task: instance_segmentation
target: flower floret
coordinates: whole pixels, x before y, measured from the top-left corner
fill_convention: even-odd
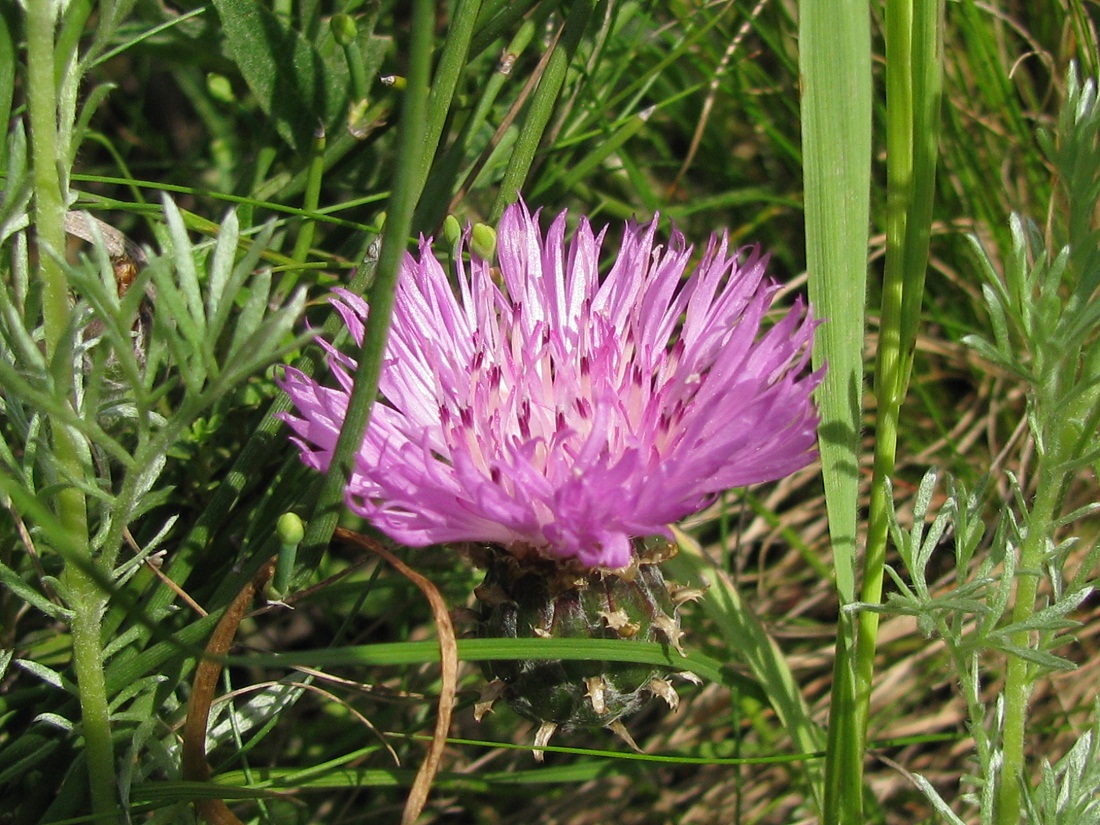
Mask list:
[[[657,221],[628,225],[613,265],[601,278],[598,265],[605,232],[596,235],[583,218],[567,244],[564,212],[544,234],[523,203],[508,208],[498,228],[499,271],[475,256],[457,263],[455,289],[425,240],[403,261],[379,394],[347,491],[347,505],[397,541],[414,546],[457,541],[494,543],[592,567],[620,568],[631,563],[631,538],[668,532],[668,525],[704,507],[724,489],[780,478],[813,461],[817,416],[810,397],[821,376],[807,369],[815,321],[801,300],[773,326],[761,332],[778,288],[764,279],[766,258],[755,249],[730,251],[725,235],[712,238],[699,262],[687,276],[693,250],[678,232],[664,246],[657,241]],[[281,381],[297,410],[284,416],[307,465],[326,471],[347,408],[355,362],[326,343],[328,362],[338,388],[326,388],[291,367]],[[362,298],[339,288],[331,299],[356,343],[362,343],[369,308]]]

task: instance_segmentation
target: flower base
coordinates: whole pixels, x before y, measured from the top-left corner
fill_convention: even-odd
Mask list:
[[[498,548],[480,548],[472,554],[476,563],[488,569],[484,581],[475,593],[480,603],[479,635],[494,638],[559,638],[617,639],[665,643],[680,652],[679,604],[699,594],[666,584],[658,564],[675,550],[668,542],[646,546],[637,541],[635,562],[623,570],[585,569],[531,555],[527,559]],[[538,743],[544,745],[555,729],[610,727],[632,744],[618,720],[640,708],[651,696],[659,696],[675,709],[679,699],[667,678],[672,671],[664,666],[626,662],[533,659],[484,662],[485,675],[492,680],[474,712],[480,720],[496,698],[502,698],[519,714],[540,724]]]

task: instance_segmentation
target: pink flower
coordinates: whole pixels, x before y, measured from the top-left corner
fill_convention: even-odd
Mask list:
[[[670,533],[667,526],[703,508],[725,489],[780,478],[813,461],[817,416],[810,397],[821,376],[807,369],[815,321],[801,302],[764,333],[760,329],[778,286],[762,282],[766,260],[756,249],[730,253],[726,236],[712,238],[701,261],[685,279],[692,249],[676,231],[667,247],[655,243],[656,219],[646,226],[628,225],[612,268],[602,279],[596,270],[604,232],[596,236],[584,218],[567,246],[565,213],[556,218],[544,238],[525,204],[508,208],[498,227],[499,274],[480,258],[457,266],[457,293],[425,240],[402,266],[380,391],[347,491],[347,505],[399,543],[415,546],[458,541],[493,543],[593,567],[617,568],[630,564],[633,537]],[[355,362],[323,341],[338,388],[328,388],[289,368],[282,382],[298,411],[285,416],[307,465],[326,471],[347,408]],[[369,307],[361,297],[339,289],[331,301],[360,344]]]

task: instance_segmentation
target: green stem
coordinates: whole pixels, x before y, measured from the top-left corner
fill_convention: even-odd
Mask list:
[[[877,406],[874,462],[861,598],[864,604],[879,604],[882,598],[890,508],[888,480],[894,473],[901,411],[908,388],[924,290],[933,200],[939,125],[942,25],[941,0],[906,0],[886,4],[887,159],[887,252],[875,380]],[[856,727],[860,752],[865,748],[879,624],[879,613],[865,610],[859,614],[857,639],[854,654]],[[862,757],[855,768],[862,772]]]
[[[108,698],[106,689],[101,628],[103,610],[107,601],[97,583],[71,564],[65,571],[65,580],[74,611],[71,628],[74,663],[77,679],[93,812],[99,822],[117,822],[116,777]]]
[[[438,67],[433,77],[428,100],[427,117],[422,136],[421,164],[413,187],[418,193],[424,189],[431,163],[435,159],[454,95],[468,56],[471,39],[481,6],[481,0],[462,0],[455,9],[445,40]]]
[[[539,144],[543,137],[566,78],[568,67],[587,26],[595,4],[590,0],[581,0],[572,7],[562,29],[560,40],[554,47],[536,91],[532,96],[528,111],[500,185],[498,195],[489,217],[489,224],[496,224],[507,206],[515,202],[520,195],[529,173]]]
[[[464,199],[467,188],[473,183],[489,155],[489,151],[465,170],[459,182],[459,170],[467,158],[474,138],[485,128],[494,105],[506,83],[512,82],[511,67],[530,44],[537,29],[536,22],[528,17],[522,24],[504,50],[498,67],[487,80],[472,114],[462,125],[458,135],[452,140],[444,155],[436,162],[427,181],[414,223],[414,227],[426,232],[440,225],[446,215],[455,212]],[[490,145],[496,146],[496,134]]]
[[[311,149],[311,159],[308,169],[308,179],[302,207],[306,212],[315,213],[319,207],[321,186],[324,173],[324,159],[326,143],[326,135],[322,126],[314,135],[314,139]],[[311,217],[307,217],[302,220],[291,257],[298,263],[304,263],[308,257],[316,232],[317,221]],[[282,289],[285,295],[292,292],[297,280],[293,277]]]
[[[881,600],[890,510],[887,482],[894,472],[900,409],[905,392],[902,311],[907,275],[903,253],[913,188],[913,88],[911,56],[912,10],[905,3],[887,3],[886,16],[887,192],[886,236],[887,249],[874,387],[877,403],[873,473],[866,549],[860,598],[864,604],[878,604]],[[865,610],[858,615],[854,657],[857,745],[862,755],[865,746],[880,614]],[[854,762],[853,768],[862,776],[863,756]]]
[[[59,163],[70,154],[58,136],[58,95],[55,65],[55,32],[58,4],[49,0],[31,0],[26,6],[26,28],[28,72],[27,93],[31,127],[35,193],[35,222],[39,253],[38,274],[42,282],[44,339],[47,359],[70,357],[58,351],[71,317],[71,305],[65,272],[55,256],[65,249],[64,215],[66,210]],[[101,645],[101,621],[107,598],[92,576],[78,564],[67,564],[63,576],[67,597],[74,614],[72,625],[73,660],[77,678],[93,811],[100,821],[116,820],[116,777]],[[86,500],[78,486],[66,485],[57,495],[57,517],[68,542],[85,558],[90,555]],[[54,457],[61,480],[83,477],[85,448],[74,430],[57,424],[52,431]],[[62,382],[54,389],[68,399],[71,387]]]
[[[68,322],[70,305],[66,280],[61,266],[51,253],[58,254],[65,249],[64,218],[65,208],[58,168],[59,151],[57,121],[57,91],[55,83],[54,52],[55,4],[49,0],[33,0],[28,4],[26,17],[28,66],[28,107],[30,116],[35,190],[35,224],[39,250],[39,276],[42,280],[44,329],[47,357],[52,358]]]
[[[1021,782],[1025,777],[1025,728],[1033,679],[1028,662],[1020,656],[1008,655],[1004,692],[1004,716],[1002,740],[1003,762],[999,772],[995,818],[996,825],[1017,825],[1021,810]],[[1011,616],[1012,624],[1024,622],[1034,614],[1040,578],[1039,573],[1047,540],[1053,533],[1062,495],[1062,473],[1057,467],[1058,462],[1046,455],[1040,466],[1035,500],[1027,520],[1027,531],[1020,548],[1017,589]],[[1012,635],[1011,643],[1022,648],[1033,646],[1029,631],[1021,631]]]
[[[330,465],[310,518],[303,544],[303,555],[318,557],[335,529],[344,498],[344,490],[354,466],[354,458],[367,427],[381,372],[398,277],[411,228],[414,209],[425,178],[420,165],[431,162],[422,156],[428,99],[434,13],[434,2],[418,0],[414,3],[408,77],[400,127],[399,151],[394,184],[389,202],[376,279],[369,294],[370,316],[357,360],[358,367],[346,414]]]

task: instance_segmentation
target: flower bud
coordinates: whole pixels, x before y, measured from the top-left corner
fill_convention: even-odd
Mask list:
[[[358,28],[353,17],[347,14],[335,14],[331,21],[331,27],[334,38],[340,47],[345,47],[355,42],[358,35]]]
[[[462,233],[462,228],[457,218],[453,214],[448,214],[443,222],[442,230],[444,238],[449,246],[455,248],[461,239]]]
[[[279,517],[276,527],[276,532],[281,545],[297,545],[303,540],[304,534],[304,525],[301,519],[298,515],[291,512],[286,512]]]
[[[486,224],[476,223],[472,229],[470,244],[470,248],[472,252],[486,261],[490,261],[494,258],[496,251],[497,238],[496,231]]]

